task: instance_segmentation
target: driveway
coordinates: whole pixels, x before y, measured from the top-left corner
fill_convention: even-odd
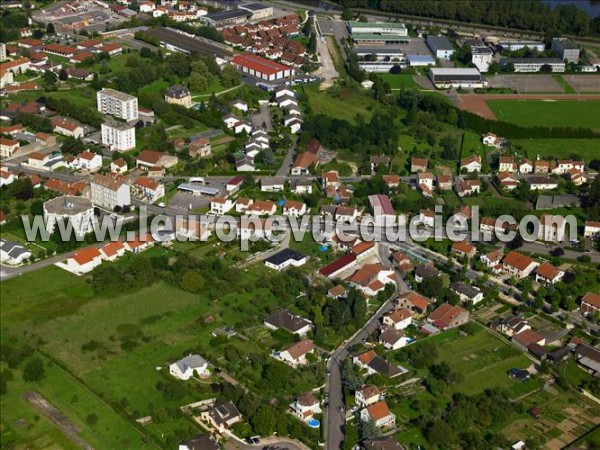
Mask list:
[[[260,102],[260,111],[252,115],[251,119],[254,126],[261,129],[265,129],[268,133],[273,131],[272,118],[270,111],[268,102]]]

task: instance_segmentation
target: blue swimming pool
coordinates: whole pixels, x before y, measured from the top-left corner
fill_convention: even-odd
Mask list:
[[[316,419],[310,419],[307,423],[309,427],[314,428],[319,428],[320,424],[320,421]]]

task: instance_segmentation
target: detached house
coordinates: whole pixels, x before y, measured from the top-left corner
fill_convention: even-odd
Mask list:
[[[217,215],[223,215],[230,211],[234,206],[234,202],[229,198],[220,197],[216,197],[211,199],[210,206],[210,213]]]
[[[207,361],[199,355],[195,354],[191,354],[177,361],[169,366],[169,373],[174,377],[180,380],[187,380],[195,375],[205,377],[209,374]]]
[[[409,309],[402,307],[391,312],[385,315],[382,320],[383,325],[389,327],[399,330],[405,329],[407,327],[412,323],[412,315]]]
[[[458,183],[457,188],[457,192],[460,197],[471,196],[469,195],[479,194],[481,189],[481,182],[478,178],[477,180],[462,180]]]
[[[501,156],[499,159],[499,172],[503,172],[514,173],[517,171],[517,165],[512,157],[508,156]]]
[[[395,301],[396,305],[401,308],[406,308],[412,312],[416,314],[421,315],[425,313],[429,305],[429,300],[425,297],[413,291],[409,292],[410,293],[400,295]]]
[[[462,258],[466,257],[467,258],[471,258],[475,256],[476,252],[476,248],[471,244],[467,242],[455,242],[451,248],[452,253]]]
[[[481,172],[482,166],[481,158],[477,155],[472,155],[472,156],[465,158],[460,161],[460,168],[461,172],[465,171],[468,173],[477,172]]]
[[[586,315],[593,315],[600,311],[600,296],[598,293],[588,292],[582,297],[580,308],[582,313]]]
[[[224,401],[216,404],[210,408],[202,412],[200,416],[202,420],[207,422],[219,432],[222,433],[238,422],[242,420],[242,416],[234,404],[229,401]]]
[[[309,340],[303,340],[295,343],[285,349],[279,353],[279,358],[294,368],[298,366],[308,364],[307,355],[314,352],[315,346],[313,342]]]
[[[301,337],[304,336],[314,328],[312,322],[298,315],[292,314],[289,310],[283,309],[270,316],[264,321],[264,325],[271,330],[275,330],[282,328],[291,333],[296,334]]]
[[[519,165],[519,173],[522,174],[526,174],[533,173],[534,169],[534,165],[531,161],[527,159],[522,159]]]
[[[356,271],[353,275],[348,278],[349,282],[368,296],[374,296],[384,289],[387,283],[395,284],[395,275],[393,270],[385,269],[381,264],[377,263],[375,264],[367,264]]]
[[[318,165],[318,158],[312,153],[307,151],[302,153],[298,155],[291,169],[291,175],[306,175],[310,174],[311,167]]]
[[[524,318],[512,315],[510,315],[505,318],[501,320],[498,326],[498,330],[502,333],[510,337],[532,328]]]
[[[373,421],[376,426],[380,428],[385,427],[390,428],[395,426],[395,421],[396,417],[389,409],[385,401],[381,400],[381,401],[368,406],[361,411],[360,416],[362,421]]]
[[[445,330],[457,327],[463,325],[469,321],[469,312],[460,307],[451,305],[447,303],[444,303],[437,308],[428,316],[427,321],[432,324],[437,328],[441,330]]]
[[[290,409],[292,413],[301,419],[307,421],[311,419],[315,414],[319,414],[322,412],[319,401],[311,393],[307,393],[296,398],[294,402],[290,404]]]
[[[306,204],[302,202],[290,201],[286,201],[283,207],[283,215],[298,217],[303,215],[307,213],[307,208]]]
[[[524,351],[527,351],[529,347],[533,344],[537,344],[541,346],[545,346],[546,340],[543,336],[531,329],[526,330],[512,336],[511,342]]]
[[[411,160],[411,173],[422,172],[426,172],[428,168],[428,158],[412,157]]]
[[[484,296],[482,291],[477,287],[460,282],[455,282],[450,287],[452,292],[456,293],[460,298],[462,302],[470,302],[473,306],[483,300]]]
[[[540,264],[529,257],[515,251],[512,251],[502,260],[503,270],[517,279],[522,279],[528,277]]]
[[[564,271],[548,263],[543,263],[537,268],[536,275],[536,281],[545,284],[552,285],[562,280],[565,273]]]
[[[77,275],[81,275],[88,273],[101,264],[101,253],[96,247],[89,247],[78,251],[71,257],[67,259],[67,270]]]
[[[360,389],[355,392],[355,400],[356,404],[359,408],[366,407],[373,404],[378,402],[380,400],[381,392],[376,386],[372,385],[366,385]]]
[[[379,338],[379,344],[383,345],[385,349],[392,350],[396,350],[405,346],[410,342],[410,338],[407,337],[402,330],[398,330],[394,328],[386,328],[381,334]]]

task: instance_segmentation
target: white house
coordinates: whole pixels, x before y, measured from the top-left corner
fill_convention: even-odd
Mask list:
[[[558,182],[553,179],[549,177],[541,176],[530,176],[527,180],[530,186],[530,190],[552,190],[558,188]]]
[[[96,153],[89,151],[85,151],[78,154],[74,160],[70,163],[70,167],[77,170],[81,169],[86,171],[93,172],[99,170],[102,166],[102,156]]]
[[[230,105],[234,108],[240,111],[247,112],[248,110],[248,104],[244,101],[240,100],[236,100]]]
[[[322,411],[320,405],[319,400],[315,398],[312,394],[308,393],[295,398],[297,399],[294,402],[290,404],[290,409],[292,413],[301,419],[307,421],[311,419],[315,414],[320,414]]]
[[[598,239],[600,236],[600,222],[596,221],[586,221],[585,224],[584,233],[584,237],[587,238],[594,239]]]
[[[451,285],[451,290],[458,295],[462,302],[470,302],[473,306],[483,300],[484,296],[482,291],[477,287],[460,282],[456,282]]]
[[[283,215],[293,216],[297,217],[306,214],[307,210],[306,204],[302,202],[290,201],[286,201],[283,207]]]
[[[247,134],[251,133],[252,129],[252,125],[249,122],[245,121],[240,121],[235,124],[234,123],[233,129],[235,134],[239,134],[243,132],[246,132]]]
[[[8,241],[4,239],[0,239],[0,261],[12,265],[17,265],[21,264],[32,256],[31,252],[21,245],[15,242]]]
[[[291,366],[295,367],[308,364],[307,355],[313,353],[315,348],[314,343],[309,340],[305,340],[294,343],[290,346],[279,353],[279,358]]]
[[[383,345],[385,349],[392,350],[396,350],[400,348],[404,347],[410,342],[410,338],[407,337],[402,330],[398,330],[394,328],[388,328],[382,332],[379,338],[379,344]]]
[[[366,407],[372,404],[376,403],[380,400],[381,394],[380,390],[374,385],[366,385],[360,389],[355,392],[355,399],[356,405],[360,408]]]
[[[384,316],[382,321],[383,325],[399,330],[405,329],[407,327],[412,323],[412,315],[410,311],[406,308],[399,308],[389,313]]]
[[[208,363],[204,358],[196,354],[191,354],[175,362],[169,366],[169,374],[180,380],[187,380],[194,376],[194,374],[201,377],[205,377],[209,374],[208,367]]]
[[[515,251],[511,251],[503,260],[502,263],[504,271],[517,279],[522,279],[528,277],[540,264],[527,256]]]
[[[219,215],[224,215],[234,207],[235,204],[230,198],[216,197],[211,199],[210,206],[210,210],[212,214]]]
[[[534,165],[531,161],[527,159],[524,159],[520,162],[519,167],[519,173],[524,174],[526,174],[533,173],[534,169]]]
[[[165,189],[164,185],[151,177],[142,176],[137,178],[135,182],[132,184],[131,189],[132,194],[137,198],[153,203],[165,196]]]
[[[233,114],[230,114],[223,116],[222,120],[229,129],[232,129],[240,120],[238,117]]]
[[[537,268],[536,275],[536,282],[552,285],[562,280],[564,276],[565,272],[562,270],[548,263],[543,263]]]
[[[285,187],[285,178],[270,177],[272,178],[265,178],[261,179],[260,183],[262,192],[282,192]]]
[[[125,254],[125,247],[122,241],[114,241],[104,245],[100,250],[101,255],[102,259],[111,262],[113,262]]]
[[[468,173],[477,172],[481,172],[482,166],[481,158],[477,155],[472,155],[472,156],[465,158],[460,161],[460,167],[461,171],[465,171]]]
[[[119,174],[123,174],[127,172],[128,171],[128,167],[127,162],[122,158],[120,158],[116,160],[111,162],[110,169],[111,172]]]
[[[385,401],[381,399],[381,401],[370,405],[363,409],[360,414],[361,420],[365,422],[372,421],[374,422],[376,426],[380,428],[385,427],[393,427],[395,424],[395,416],[389,409]]]
[[[428,227],[433,227],[435,222],[434,223],[435,217],[435,213],[433,210],[429,209],[424,209],[420,210],[419,218],[419,222]]]
[[[100,265],[102,260],[100,251],[94,247],[89,247],[78,251],[71,257],[67,259],[67,263],[65,269],[75,274],[80,275],[91,272],[95,268]]]
[[[303,265],[307,262],[308,257],[297,251],[287,248],[286,248],[265,260],[265,265],[270,268],[280,271],[286,268],[291,266],[295,267],[299,267]]]

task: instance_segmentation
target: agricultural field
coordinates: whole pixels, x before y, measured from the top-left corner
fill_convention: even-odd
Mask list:
[[[406,88],[422,90],[421,86],[415,82],[413,74],[401,74],[383,73],[378,75],[385,81],[389,83],[391,90],[399,90],[402,88]]]
[[[526,411],[535,407],[541,409],[541,416],[536,419],[525,413],[518,419],[506,426],[502,431],[510,440],[532,440],[543,448],[558,450],[567,446],[578,437],[600,424],[600,406],[582,396],[551,386],[522,399]]]
[[[557,127],[563,127],[567,125],[595,129],[600,129],[598,118],[600,114],[600,101],[592,100],[523,100],[487,100],[488,105],[499,120],[517,124],[526,127],[536,126]]]

